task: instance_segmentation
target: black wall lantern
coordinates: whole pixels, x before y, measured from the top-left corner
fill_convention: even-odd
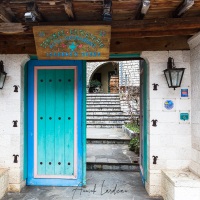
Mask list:
[[[4,84],[6,77],[7,73],[4,71],[4,67],[2,59],[0,62],[0,89],[3,89]]]
[[[167,68],[164,72],[167,82],[169,88],[174,88],[175,91],[175,88],[182,86],[181,85],[182,80],[185,68],[176,68],[175,64],[174,63],[174,59],[170,57],[168,59]]]

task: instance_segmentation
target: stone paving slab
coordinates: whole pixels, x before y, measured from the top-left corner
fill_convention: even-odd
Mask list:
[[[127,134],[123,132],[121,128],[87,128],[87,138],[98,139],[130,139],[130,138]]]
[[[125,172],[95,172],[89,171],[91,172],[87,172],[87,188],[77,187],[40,187],[34,186],[26,187],[19,193],[9,193],[1,200],[68,200],[72,199],[77,200],[137,200],[152,200],[156,199],[159,200],[164,200],[161,198],[153,198],[149,197],[141,181],[140,175],[139,173]]]
[[[102,162],[111,163],[134,163],[134,161],[138,161],[139,158],[138,157],[134,152],[129,150],[128,145],[129,144],[87,144],[87,162],[94,162],[98,163]]]

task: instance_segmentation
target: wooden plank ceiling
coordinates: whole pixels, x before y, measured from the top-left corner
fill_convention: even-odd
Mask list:
[[[184,50],[189,49],[187,39],[196,33],[200,31],[200,0],[141,0],[0,0],[0,53],[26,53],[35,54],[35,46],[32,29],[33,26],[48,25],[95,25],[110,24],[112,28],[111,39],[111,53],[131,53],[149,50]],[[35,21],[29,23],[25,18],[25,13],[32,13],[35,17]]]

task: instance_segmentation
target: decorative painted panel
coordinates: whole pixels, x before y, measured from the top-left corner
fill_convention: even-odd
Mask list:
[[[102,60],[109,59],[110,48],[111,26],[109,25],[100,25],[96,26],[37,26],[33,27],[33,30],[36,47],[37,53],[39,59],[58,59],[65,60],[63,59],[70,60]]]

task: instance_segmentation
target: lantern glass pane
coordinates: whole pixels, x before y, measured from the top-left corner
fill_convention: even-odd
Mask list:
[[[172,85],[173,86],[180,86],[181,76],[182,78],[183,73],[182,69],[181,71],[179,70],[171,70]]]
[[[165,74],[168,86],[171,86],[170,75],[169,76],[169,71],[165,71]]]

